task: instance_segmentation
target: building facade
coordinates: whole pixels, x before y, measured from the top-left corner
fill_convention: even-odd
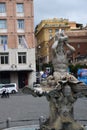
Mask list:
[[[49,54],[50,52],[49,47],[48,43],[49,45],[49,40],[53,38],[55,34],[55,33],[59,31],[59,29],[61,29],[65,31],[72,30],[76,30],[74,29],[81,28],[82,26],[82,24],[78,24],[75,22],[70,21],[67,19],[59,18],[61,19],[56,18],[52,19],[42,20],[36,27],[35,31],[35,35],[37,40],[37,44],[36,48],[37,52],[36,54],[37,58],[36,58],[37,60],[40,59],[40,62],[43,63],[48,63],[50,61],[49,58]]]
[[[34,31],[34,21],[33,4],[33,0],[0,0],[0,83],[13,83],[15,82],[19,88],[23,88],[26,85],[32,85],[36,78],[35,75],[36,68],[35,65],[35,50]]]

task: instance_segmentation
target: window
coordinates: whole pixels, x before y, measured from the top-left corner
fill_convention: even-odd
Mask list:
[[[22,19],[18,20],[17,21],[17,28],[20,29],[24,29],[24,20],[20,20]]]
[[[18,63],[21,64],[25,64],[26,62],[26,52],[19,52],[18,55]]]
[[[0,38],[0,44],[7,44],[7,36],[5,35],[1,35]]]
[[[3,87],[8,88],[15,87],[15,84],[5,84],[7,85],[3,85]]]
[[[56,29],[55,31],[56,33],[59,32],[59,29]]]
[[[80,48],[80,44],[77,44],[77,47]]]
[[[49,29],[49,33],[52,33],[52,29]]]
[[[9,56],[8,53],[0,53],[0,64],[8,64],[8,60]]]
[[[6,11],[6,7],[5,3],[0,3],[0,13],[5,13]]]
[[[49,35],[49,39],[52,39],[52,35]]]
[[[24,11],[24,7],[23,3],[17,3],[16,7],[17,13],[23,13]]]
[[[19,35],[18,38],[18,43],[21,44],[22,44],[22,37],[24,37],[24,35]]]
[[[0,20],[0,29],[6,29],[7,27],[7,21],[5,20]]]

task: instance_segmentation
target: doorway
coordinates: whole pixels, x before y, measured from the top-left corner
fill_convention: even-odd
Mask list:
[[[28,85],[28,72],[19,72],[18,75],[18,83],[19,89],[23,88],[24,86]]]
[[[0,72],[0,83],[4,84],[9,83],[10,83],[10,72]]]

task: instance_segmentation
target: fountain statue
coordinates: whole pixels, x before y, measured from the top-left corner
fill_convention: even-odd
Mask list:
[[[40,127],[41,130],[83,130],[85,129],[83,125],[75,121],[74,118],[73,109],[74,103],[77,99],[78,98],[83,96],[87,96],[87,89],[86,85],[82,82],[81,82],[67,71],[68,65],[68,61],[67,56],[75,52],[75,48],[71,46],[68,42],[68,38],[62,30],[59,30],[59,32],[55,34],[53,46],[52,44],[52,61],[54,69],[54,71],[53,75],[48,76],[46,80],[41,82],[40,86],[39,88],[35,88],[25,87],[23,90],[24,93],[29,93],[36,97],[39,96],[46,96],[47,99],[49,103],[49,108],[50,113],[48,119],[45,120]],[[65,45],[68,49],[68,50],[65,49]]]

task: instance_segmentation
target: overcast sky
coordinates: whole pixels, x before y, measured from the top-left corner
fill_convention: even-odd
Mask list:
[[[50,18],[62,18],[69,19],[69,21],[75,21],[76,23],[80,23],[84,25],[84,27],[87,23],[87,0],[34,0],[34,22],[35,26],[42,20]]]

